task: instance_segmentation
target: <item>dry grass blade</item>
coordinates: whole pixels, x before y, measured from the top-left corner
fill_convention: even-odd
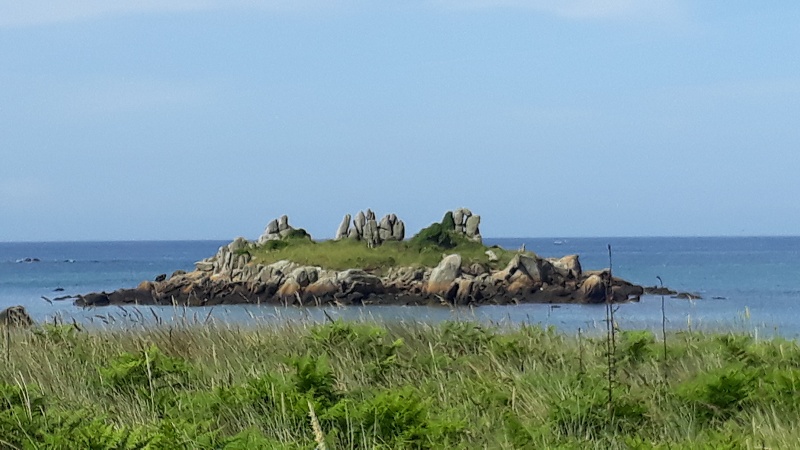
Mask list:
[[[313,405],[309,399],[308,403],[309,413],[311,424],[313,430],[315,442],[317,443],[316,450],[327,450],[327,445],[325,441],[325,437],[318,419],[314,410]]]

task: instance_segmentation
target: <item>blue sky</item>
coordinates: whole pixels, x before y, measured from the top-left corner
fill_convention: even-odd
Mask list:
[[[0,240],[187,239],[257,237],[270,219],[285,214],[316,237],[332,237],[344,213],[366,208],[399,214],[412,232],[441,217],[445,210],[465,206],[482,215],[484,236],[537,236],[800,235],[800,176],[800,2],[693,2],[678,0],[457,1],[453,0],[393,2],[331,1],[182,0],[138,1],[67,0],[60,2],[0,0]]]

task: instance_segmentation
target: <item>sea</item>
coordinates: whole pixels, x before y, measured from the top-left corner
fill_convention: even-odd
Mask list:
[[[529,304],[454,308],[413,306],[307,307],[279,307],[263,305],[241,305],[191,308],[181,307],[76,307],[67,296],[134,287],[142,281],[179,270],[192,270],[194,262],[214,254],[225,241],[116,241],[112,242],[0,242],[0,309],[20,304],[39,322],[74,322],[88,327],[140,326],[215,322],[238,326],[297,321],[313,323],[333,319],[369,319],[390,322],[438,322],[452,320],[470,320],[496,326],[527,324],[553,327],[567,333],[601,333],[607,325],[605,305],[563,305]],[[678,291],[698,294],[703,298],[693,300],[656,296],[643,296],[641,301],[614,306],[615,321],[619,328],[661,330],[663,320],[669,330],[729,331],[746,332],[759,336],[780,336],[792,339],[800,337],[800,237],[647,237],[559,238],[484,238],[484,243],[510,249],[526,248],[543,257],[557,257],[578,253],[584,270],[601,269],[611,266],[615,275],[644,286],[663,285]]]

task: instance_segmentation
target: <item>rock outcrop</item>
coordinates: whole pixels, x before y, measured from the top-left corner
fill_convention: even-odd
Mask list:
[[[241,237],[220,248],[215,255],[195,263],[195,270],[190,272],[176,271],[170,276],[160,276],[154,281],[144,281],[135,288],[89,294],[77,297],[76,304],[84,306],[102,306],[114,304],[209,305],[243,303],[289,305],[433,304],[466,305],[503,304],[532,302],[545,303],[591,303],[636,301],[645,292],[642,287],[611,276],[609,271],[583,271],[578,254],[558,258],[543,258],[522,248],[502,267],[499,260],[508,260],[509,253],[498,248],[486,250],[486,259],[467,260],[455,250],[444,256],[435,268],[391,267],[375,273],[357,269],[331,270],[316,266],[302,265],[286,260],[264,265],[253,259],[251,250],[257,245],[271,245],[271,241],[308,236],[303,230],[290,227],[287,216],[271,221],[256,244]],[[405,224],[392,213],[377,221],[374,211],[358,212],[355,217],[345,216],[336,233],[337,239],[358,239],[373,247],[391,240],[403,240]],[[437,228],[461,234],[471,239],[480,240],[479,217],[463,208],[447,213]],[[17,313],[6,313],[7,317],[25,317]]]
[[[289,237],[310,237],[306,231],[302,229],[297,229],[289,225],[289,220],[288,216],[284,215],[277,219],[275,219],[269,222],[263,233],[257,241],[260,245],[267,241],[283,239]]]
[[[580,272],[578,257],[572,256],[553,261],[541,258],[530,252],[519,253],[501,270],[492,270],[479,263],[466,264],[459,253],[446,255],[435,268],[394,267],[381,276],[357,269],[337,271],[314,266],[304,266],[285,260],[266,265],[254,263],[247,253],[235,254],[245,242],[238,240],[221,248],[215,257],[198,262],[196,271],[185,273],[177,272],[168,278],[157,282],[145,281],[134,289],[124,289],[108,293],[94,293],[78,297],[76,304],[84,306],[103,306],[113,304],[150,304],[195,306],[246,303],[307,306],[327,304],[346,305],[375,304],[432,304],[473,305],[535,302],[540,303],[591,303],[636,301],[644,292],[643,288],[617,278],[612,279],[607,271]]]
[[[470,239],[477,242],[482,242],[482,239],[479,228],[481,219],[479,215],[474,215],[468,208],[459,208],[445,215],[446,219],[443,221],[443,225],[449,226],[450,222],[449,218],[452,217],[453,229],[457,233],[466,235]]]
[[[425,291],[430,294],[436,294],[448,296],[449,291],[453,289],[455,281],[462,273],[461,267],[462,259],[459,254],[452,254],[444,257],[437,267],[432,270],[428,279]]]
[[[335,236],[335,240],[339,240],[347,238],[366,242],[371,247],[376,247],[387,241],[402,241],[405,237],[405,225],[403,221],[397,218],[396,214],[387,214],[378,222],[375,214],[370,208],[365,213],[360,210],[352,220],[352,229],[350,226],[351,218],[350,214],[346,214],[338,228]]]
[[[15,327],[29,327],[33,325],[34,321],[23,306],[13,306],[0,311],[0,326]]]

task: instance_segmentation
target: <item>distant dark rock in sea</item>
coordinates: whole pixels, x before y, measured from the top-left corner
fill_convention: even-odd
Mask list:
[[[27,257],[29,258],[19,259],[15,261],[18,263],[27,263],[40,262],[40,259],[38,258],[33,258]]]

